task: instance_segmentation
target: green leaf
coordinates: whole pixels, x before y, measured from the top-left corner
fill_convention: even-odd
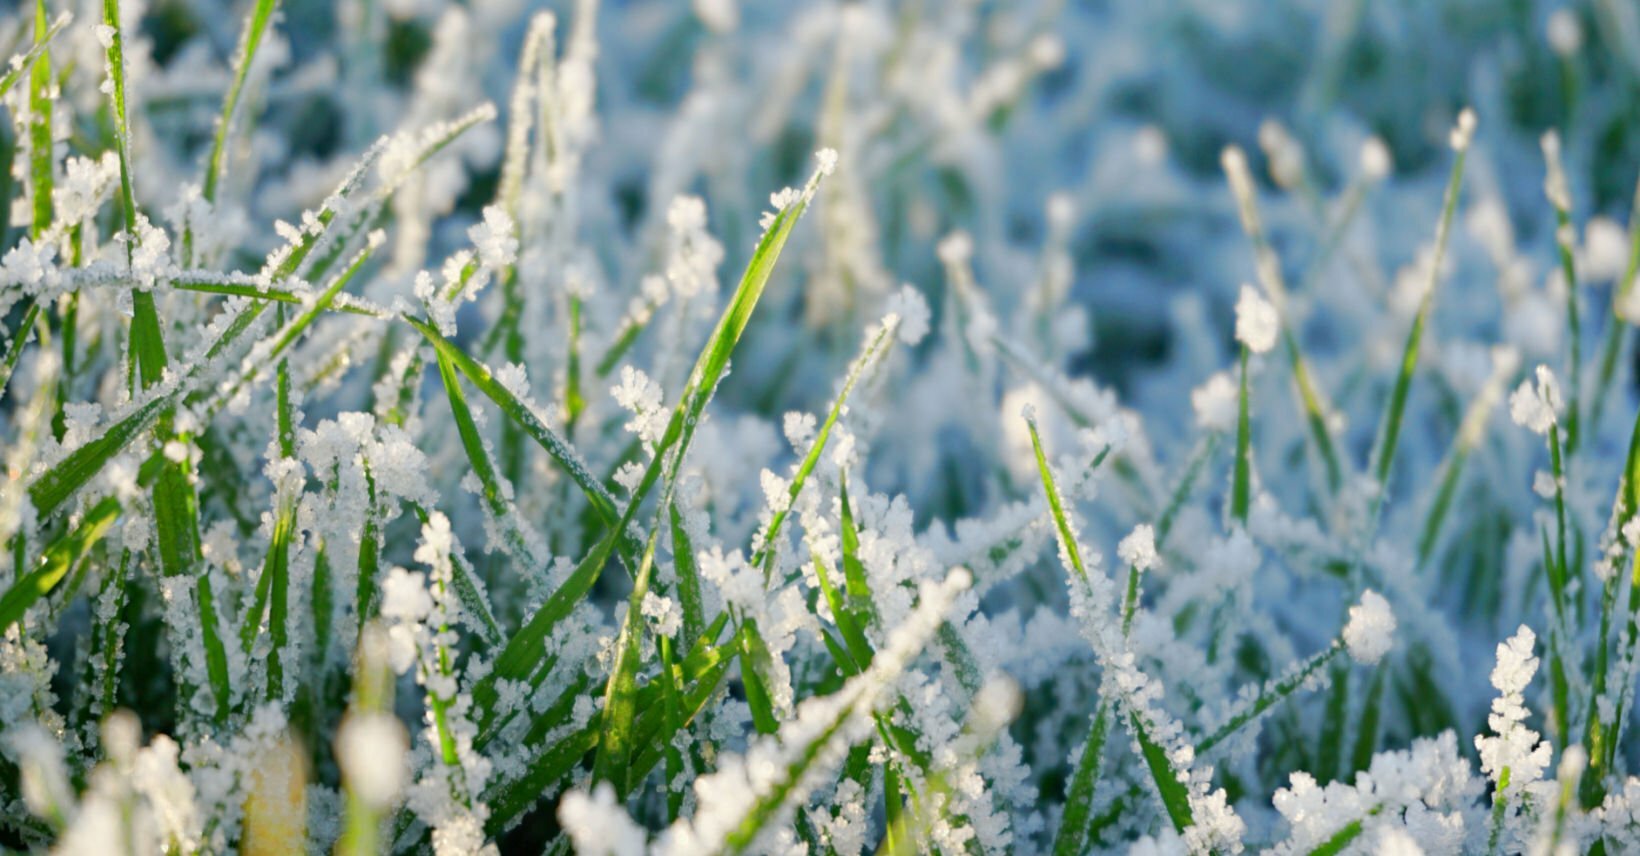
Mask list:
[[[29,104],[29,117],[31,196],[33,212],[30,235],[38,242],[53,223],[53,193],[56,148],[52,128],[53,100],[52,93],[54,85],[49,53],[45,48],[53,33],[53,26],[48,23],[45,0],[35,0],[34,29],[37,53],[33,60],[30,79]]]
[[[845,606],[853,612],[856,623],[862,626],[875,625],[878,620],[875,607],[875,601],[863,563],[859,557],[860,542],[858,527],[854,518],[848,493],[846,472],[839,477],[840,505],[841,557],[847,596]]]
[[[98,474],[109,461],[121,452],[128,443],[152,425],[175,398],[175,393],[171,392],[153,397],[107,428],[102,434],[76,449],[39,476],[28,488],[31,500],[40,518],[45,519],[54,513],[78,490]]]

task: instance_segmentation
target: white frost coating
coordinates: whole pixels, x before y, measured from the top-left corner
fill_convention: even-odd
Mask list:
[[[1552,748],[1547,740],[1540,740],[1538,733],[1524,725],[1528,715],[1524,695],[1540,663],[1534,653],[1535,635],[1529,627],[1521,625],[1513,636],[1496,647],[1496,665],[1491,673],[1491,682],[1499,694],[1492,704],[1487,724],[1494,736],[1476,736],[1475,743],[1482,769],[1497,785],[1505,769],[1509,771],[1509,792],[1515,793],[1540,780],[1551,759]]]
[[[644,830],[636,824],[616,799],[612,785],[607,782],[599,782],[590,796],[583,790],[572,790],[565,794],[558,807],[557,816],[564,829],[574,842],[576,853],[582,856],[643,856],[646,846],[646,836]]]
[[[405,786],[408,774],[407,765],[408,739],[403,725],[390,714],[378,712],[345,718],[338,731],[336,738],[337,762],[351,791],[362,799],[379,809],[389,807]]]
[[[1583,29],[1575,11],[1569,8],[1559,8],[1550,14],[1546,27],[1546,38],[1554,52],[1563,58],[1570,58],[1579,52],[1583,45]]]
[[[1397,623],[1388,601],[1376,592],[1369,590],[1363,592],[1360,602],[1349,609],[1347,622],[1343,632],[1343,639],[1352,658],[1364,665],[1373,665],[1379,662],[1393,646]]]
[[[1235,309],[1236,315],[1235,338],[1255,354],[1265,353],[1274,347],[1279,331],[1280,320],[1274,305],[1267,300],[1251,285],[1243,284]]]
[[[1534,378],[1525,379],[1509,397],[1510,415],[1514,422],[1536,434],[1545,435],[1558,420],[1558,413],[1563,407],[1557,380],[1552,371],[1546,365],[1538,365]]]
[[[1136,568],[1142,572],[1147,571],[1154,567],[1158,561],[1153,528],[1148,524],[1138,524],[1131,533],[1122,539],[1117,548],[1118,555],[1125,564]]]
[[[1360,165],[1363,175],[1370,180],[1377,181],[1388,177],[1394,169],[1393,157],[1386,143],[1380,137],[1372,136],[1363,142],[1360,152]]]
[[[681,626],[681,613],[676,602],[669,597],[659,596],[652,591],[646,592],[641,604],[641,610],[644,617],[649,620],[657,635],[665,637],[672,637],[676,635]]]
[[[919,291],[907,283],[889,297],[887,312],[898,316],[897,335],[900,341],[909,346],[916,346],[930,331],[931,314],[928,304]]]
[[[1455,126],[1451,132],[1449,142],[1452,149],[1459,152],[1467,151],[1472,142],[1477,122],[1476,115],[1472,109],[1467,107],[1462,110],[1457,118]]]
[[[663,437],[668,424],[669,414],[664,406],[662,389],[643,372],[628,365],[623,365],[621,369],[621,382],[611,389],[611,395],[620,406],[632,413],[632,419],[626,423],[626,429],[634,434],[649,448],[653,448]]]
[[[1235,382],[1227,372],[1217,372],[1190,393],[1190,397],[1197,424],[1202,428],[1210,431],[1227,432],[1235,428],[1238,412],[1238,390]]]
[[[468,230],[469,239],[476,249],[483,264],[492,271],[498,271],[514,263],[518,248],[515,223],[502,207],[492,205],[484,208],[482,221]]]
[[[1557,132],[1551,129],[1541,136],[1540,143],[1546,165],[1546,174],[1544,188],[1546,198],[1560,211],[1569,211],[1572,203],[1568,181],[1562,162],[1560,137]]]
[[[722,851],[726,839],[754,811],[769,811],[774,817],[762,827],[768,836],[785,826],[792,810],[843,757],[848,745],[871,734],[871,721],[865,714],[886,701],[895,680],[927,643],[957,596],[971,584],[971,575],[963,568],[954,568],[943,582],[922,582],[917,606],[894,629],[867,669],[831,695],[813,697],[799,704],[792,719],[782,725],[778,734],[756,739],[743,756],[726,755],[716,771],[699,777],[693,785],[699,808],[693,817],[678,819],[658,840],[653,852],[662,856],[701,856]],[[775,788],[785,789],[777,800],[769,801]],[[751,851],[768,851],[754,843]],[[789,774],[798,767],[795,779]]]

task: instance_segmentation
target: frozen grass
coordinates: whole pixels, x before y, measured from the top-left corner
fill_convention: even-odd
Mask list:
[[[1640,847],[1640,750],[1630,735],[1640,657],[1640,411],[1631,364],[1640,238],[1631,101],[1640,69],[1640,15],[1622,4],[1517,4],[1471,34],[1461,1],[1400,10],[1340,2],[1319,21],[1305,4],[823,4],[792,10],[717,0],[528,12],[505,2],[245,3],[231,27],[196,3],[34,2],[0,19],[8,211],[0,230],[0,544],[0,846],[43,853],[648,853],[1623,853]],[[1455,92],[1393,43],[1429,36],[1472,60]],[[1272,68],[1302,81],[1265,120],[1260,103],[1203,104],[1262,86]],[[1300,75],[1273,49],[1302,31],[1320,57]],[[1376,85],[1405,93],[1416,121],[1365,98]]]

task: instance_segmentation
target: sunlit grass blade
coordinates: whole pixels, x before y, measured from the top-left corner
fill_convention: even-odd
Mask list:
[[[277,0],[255,0],[255,4],[246,18],[234,59],[231,81],[224,95],[222,107],[218,117],[205,167],[201,196],[208,202],[216,202],[218,185],[223,172],[224,157],[233,122],[249,71],[278,4]],[[185,233],[185,243],[190,237]]]
[[[1252,178],[1244,154],[1234,146],[1225,149],[1222,164],[1237,202],[1241,223],[1253,246],[1258,279],[1279,313],[1281,336],[1298,393],[1299,403],[1313,442],[1322,459],[1328,490],[1336,494],[1342,483],[1342,470],[1320,393],[1315,384],[1307,361],[1292,329],[1289,308],[1290,304],[1279,258],[1267,239],[1258,209]]]
[[[33,44],[26,52],[11,57],[5,65],[6,71],[0,75],[0,97],[4,96],[22,79],[25,72],[31,73],[38,59],[48,50],[50,41],[56,37],[73,19],[72,14],[66,11],[61,13],[46,27],[42,36],[39,27],[39,18],[36,19],[36,36]],[[42,3],[36,8],[43,9]]]
[[[649,591],[653,566],[653,539],[651,545],[640,563],[614,650],[615,656],[605,688],[603,710],[600,720],[601,734],[593,772],[595,780],[612,782],[621,796],[625,796],[627,773],[633,748],[633,721],[636,705],[637,673],[642,664],[640,645],[644,628],[643,601]]]
[[[512,637],[497,658],[493,672],[476,686],[474,695],[487,722],[495,698],[494,681],[498,678],[517,680],[525,678],[542,657],[541,646],[554,625],[570,612],[596,581],[618,541],[626,541],[628,527],[669,461],[675,468],[689,447],[695,427],[726,369],[731,354],[747,323],[790,233],[806,205],[808,193],[781,210],[760,241],[735,292],[696,363],[687,386],[650,461],[619,518],[576,567],[566,581]],[[446,342],[439,350],[450,354],[455,366],[494,400],[506,391],[466,355]],[[412,319],[406,319],[439,348],[437,331]],[[675,479],[670,478],[660,509],[669,508]],[[527,417],[545,432],[545,427],[521,406],[517,418]],[[582,464],[579,476],[591,480],[590,472]],[[601,485],[587,489],[590,496],[604,491]],[[820,177],[818,173],[811,181],[809,192]],[[652,528],[649,536],[652,543],[657,531]],[[568,459],[569,446],[560,449]]]
[[[471,414],[454,367],[446,355],[441,351],[437,358],[439,373],[464,450],[481,489],[480,497],[489,515],[501,530],[508,554],[521,570],[530,571],[539,568],[541,562],[521,521],[493,465],[489,450]]]
[[[1376,492],[1369,526],[1375,526],[1378,511],[1387,492],[1388,479],[1393,465],[1412,381],[1418,363],[1423,332],[1432,311],[1443,259],[1459,195],[1468,148],[1474,125],[1474,114],[1466,109],[1459,117],[1453,140],[1456,155],[1445,191],[1426,283],[1403,349],[1399,367],[1384,414],[1372,455],[1372,473],[1376,483]]]
[[[1045,454],[1033,414],[1026,414],[1025,418],[1029,429],[1038,470],[1048,502],[1056,533],[1067,561],[1078,576],[1085,581],[1089,576],[1077,541],[1077,537],[1064,506],[1064,502]]]
[[[692,544],[681,513],[676,504],[672,502],[667,510],[673,546],[673,558],[682,618],[681,637],[684,650],[691,649],[704,631],[704,610],[699,573]]]
[[[1640,182],[1637,182],[1629,220],[1629,255],[1622,274],[1613,286],[1610,303],[1606,314],[1602,349],[1599,359],[1594,390],[1591,397],[1587,423],[1593,431],[1598,426],[1618,363],[1618,357],[1626,338],[1629,322],[1621,308],[1626,304],[1640,273]]]
[[[53,222],[53,197],[55,162],[55,144],[52,125],[55,83],[53,79],[49,50],[45,48],[54,33],[54,26],[48,20],[45,0],[36,0],[34,15],[35,50],[30,75],[28,135],[30,139],[30,163],[29,167],[32,216],[30,235],[36,241],[40,241]]]
[[[620,515],[618,503],[575,449],[542,421],[532,410],[496,380],[488,367],[477,362],[425,321],[413,318],[405,318],[437,351],[441,359],[446,361],[496,404],[509,419],[515,422],[551,456],[581,489],[592,506],[606,523],[613,524]]]
[[[72,531],[60,538],[45,549],[36,567],[21,575],[0,597],[0,631],[4,630],[22,618],[28,609],[51,591],[105,534],[121,511],[121,505],[115,497],[106,497],[90,508]]]
[[[897,323],[880,327],[850,368],[844,382],[789,485],[786,504],[774,513],[767,528],[760,536],[760,543],[751,561],[752,566],[762,566],[766,579],[771,572],[781,527],[823,452],[831,431],[846,405],[848,396],[860,379],[881,357],[892,343]]]

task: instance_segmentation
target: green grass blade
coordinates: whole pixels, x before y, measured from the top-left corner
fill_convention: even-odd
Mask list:
[[[1412,380],[1418,363],[1422,334],[1431,313],[1442,262],[1461,186],[1469,139],[1474,123],[1473,114],[1466,110],[1459,118],[1458,129],[1453,134],[1457,152],[1445,191],[1429,271],[1429,278],[1404,346],[1399,370],[1393,386],[1373,454],[1373,474],[1377,484],[1377,497],[1374,501],[1374,519],[1387,491],[1387,483],[1394,459]]]
[[[500,529],[508,553],[521,570],[533,571],[542,565],[533,548],[515,509],[506,492],[491,460],[490,454],[469,409],[454,367],[442,350],[437,356],[439,372],[461,442],[481,488],[481,499],[487,512]]]
[[[1240,376],[1238,400],[1236,442],[1230,512],[1231,519],[1242,526],[1246,526],[1251,498],[1251,457],[1249,370],[1250,351],[1244,345],[1240,351]]]
[[[38,322],[42,313],[39,301],[35,298],[29,298],[23,311],[21,320],[15,333],[7,342],[5,352],[0,358],[0,395],[3,395],[22,353]]]
[[[662,467],[670,458],[676,464],[687,450],[700,417],[727,368],[729,358],[747,323],[790,233],[806,205],[806,195],[782,210],[760,241],[740,283],[696,363],[687,386],[650,463],[620,517],[545,604],[512,637],[497,658],[494,671],[474,689],[487,722],[495,698],[494,681],[498,678],[523,679],[540,660],[542,643],[554,625],[570,612],[596,581],[618,541],[628,541],[627,529],[638,509],[660,477]],[[442,352],[448,353],[457,368],[496,402],[513,399],[488,372],[421,321],[405,318]],[[541,433],[535,438],[544,444],[550,436],[555,446],[561,444],[527,409],[517,405],[508,415],[519,420],[527,433],[538,427]],[[590,497],[606,493],[583,464],[570,472]],[[561,465],[574,450],[562,443]],[[662,510],[672,503],[669,495],[662,498]],[[819,176],[810,182],[810,191]]]
[[[633,722],[636,707],[637,673],[642,664],[641,643],[644,626],[642,607],[644,597],[648,594],[653,568],[653,539],[644,556],[628,600],[628,605],[615,645],[615,658],[605,689],[603,710],[600,720],[601,735],[593,772],[594,780],[612,782],[621,798],[625,797],[628,768],[633,747]]]
[[[842,473],[839,480],[840,504],[841,555],[847,596],[846,605],[854,614],[856,622],[863,626],[876,623],[875,601],[863,562],[859,559],[860,541],[858,527],[855,521],[848,495],[846,473]]]
[[[533,411],[496,380],[488,367],[474,360],[425,321],[406,317],[405,321],[421,333],[436,350],[441,360],[446,360],[498,406],[507,417],[516,423],[547,452],[552,456],[581,489],[592,506],[606,523],[614,523],[620,515],[614,498],[592,472],[589,466],[575,449],[537,417]]]
[[[174,399],[176,393],[167,393],[150,399],[110,426],[99,436],[76,449],[36,478],[28,488],[31,501],[41,519],[47,518],[61,508],[70,497],[99,473],[108,462],[121,452],[126,445],[150,427]]]
[[[762,734],[772,734],[778,731],[779,721],[773,707],[772,699],[763,678],[769,667],[771,655],[757,628],[755,620],[746,619],[741,622],[742,632],[740,636],[739,656],[741,665],[741,676],[755,729]]]
[[[38,58],[47,52],[50,41],[54,39],[72,19],[72,14],[65,12],[58,15],[45,30],[42,38],[39,27],[39,18],[36,19],[36,39],[28,51],[14,56],[5,64],[6,72],[0,75],[0,98],[8,93],[22,78],[25,72],[31,72]]]
[[[1025,414],[1033,446],[1035,458],[1056,530],[1065,558],[1071,569],[1083,580],[1087,580],[1088,576],[1074,529],[1066,513],[1063,500],[1042,447],[1039,433],[1033,414]]]
[[[1194,823],[1188,792],[1169,759],[1167,751],[1152,738],[1141,717],[1130,712],[1129,721],[1140,749],[1140,754],[1157,788],[1165,810],[1177,832],[1182,833]]]
[[[45,0],[35,0],[34,29],[37,52],[32,61],[29,96],[30,188],[32,207],[31,237],[38,241],[51,226],[53,219],[53,192],[55,161],[55,149],[52,125],[53,101],[53,81],[49,50],[45,49],[53,31],[48,21]]]
[[[754,554],[751,563],[754,567],[763,566],[766,579],[771,572],[775,548],[781,527],[823,452],[831,431],[846,405],[847,398],[860,379],[880,358],[892,343],[896,325],[884,325],[877,332],[851,367],[840,390],[789,485],[786,505],[775,512],[766,530],[760,537],[762,543]]]
[[[1268,684],[1249,702],[1244,705],[1217,729],[1196,743],[1197,756],[1203,756],[1219,744],[1236,733],[1243,727],[1257,719],[1278,703],[1290,697],[1307,683],[1322,668],[1334,660],[1344,649],[1342,645],[1336,644],[1304,661],[1285,676]]]
[[[207,202],[215,202],[222,172],[226,145],[247,76],[276,7],[278,0],[255,0],[255,4],[245,21],[234,60],[231,82],[225,93],[205,168],[202,195]],[[192,237],[185,234],[185,243]]]
[[[704,627],[704,610],[699,573],[692,544],[676,503],[668,505],[668,514],[673,546],[673,557],[682,617],[682,643],[685,650],[689,650],[702,635]]]
[[[27,610],[52,590],[107,531],[121,511],[120,503],[114,497],[106,497],[92,507],[72,531],[46,548],[36,567],[20,576],[0,598],[0,631],[4,631],[23,617]]]
[[[1102,701],[1091,721],[1090,732],[1082,747],[1081,755],[1067,789],[1066,804],[1053,845],[1054,856],[1081,856],[1085,850],[1093,797],[1100,777],[1102,756],[1110,725],[1110,706]]]

